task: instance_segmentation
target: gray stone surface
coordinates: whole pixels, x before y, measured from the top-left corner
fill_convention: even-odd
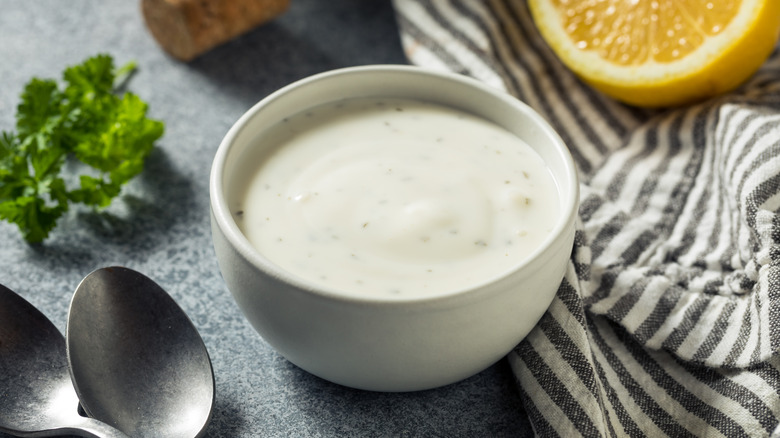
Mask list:
[[[150,116],[165,121],[167,130],[147,164],[145,172],[130,183],[110,208],[101,213],[73,208],[46,242],[40,245],[26,245],[13,226],[0,222],[0,281],[39,307],[63,332],[70,297],[81,278],[99,266],[122,265],[141,271],[160,283],[185,310],[203,336],[214,365],[217,394],[215,411],[206,437],[290,436],[295,437],[383,436],[523,436],[531,434],[507,363],[503,361],[474,377],[440,389],[414,393],[390,394],[352,390],[318,379],[293,366],[271,349],[243,318],[220,277],[211,243],[208,210],[208,175],[213,154],[230,125],[255,102],[281,86],[314,73],[345,66],[380,63],[405,63],[389,1],[335,0],[294,0],[287,14],[187,64],[172,59],[161,51],[144,27],[137,0],[0,0],[0,130],[11,130],[20,91],[30,77],[56,78],[63,69],[101,51],[113,55],[119,65],[134,59],[140,67],[129,88],[150,103]]]

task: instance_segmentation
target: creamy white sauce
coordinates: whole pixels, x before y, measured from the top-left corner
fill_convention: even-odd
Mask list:
[[[231,206],[238,225],[252,245],[271,261],[292,274],[319,285],[353,295],[427,296],[462,290],[506,274],[525,260],[548,236],[558,217],[559,199],[552,175],[538,154],[516,136],[487,121],[453,109],[410,100],[378,100],[353,99],[316,108],[287,119],[257,141],[274,143],[270,151],[237,176],[247,187]]]

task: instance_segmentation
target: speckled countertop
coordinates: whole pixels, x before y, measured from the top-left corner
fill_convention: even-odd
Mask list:
[[[205,436],[216,437],[472,436],[477,437],[526,436],[531,434],[508,364],[504,361],[467,380],[438,389],[413,393],[375,393],[344,388],[307,374],[282,358],[250,327],[234,303],[220,276],[212,247],[209,220],[208,176],[212,158],[221,139],[235,120],[252,105],[276,89],[305,76],[334,68],[375,63],[407,63],[400,46],[392,5],[386,1],[336,0],[292,0],[290,9],[282,17],[188,63],[178,62],[162,52],[145,28],[138,1],[52,0],[0,0],[0,130],[12,130],[14,113],[23,85],[33,76],[55,79],[65,67],[100,52],[112,54],[119,65],[134,59],[140,68],[128,87],[150,104],[150,116],[165,121],[167,131],[148,161],[144,173],[132,181],[109,209],[100,213],[77,208],[70,211],[43,245],[26,245],[14,226],[0,222],[0,282],[31,301],[64,331],[69,298],[82,277],[98,267],[120,264],[140,271],[160,283],[190,316],[203,337],[213,362],[217,391],[215,411]]]

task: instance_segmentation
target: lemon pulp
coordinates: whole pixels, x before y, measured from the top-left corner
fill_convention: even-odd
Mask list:
[[[771,53],[780,32],[780,0],[618,0],[530,0],[531,13],[543,37],[565,64],[586,81],[598,89],[620,100],[640,106],[663,106],[684,104],[733,89],[754,73]]]

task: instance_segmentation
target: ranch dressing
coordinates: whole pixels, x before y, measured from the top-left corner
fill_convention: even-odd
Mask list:
[[[233,215],[246,238],[268,259],[290,273],[326,288],[358,296],[430,296],[464,289],[498,278],[515,268],[547,238],[558,218],[559,199],[552,175],[538,154],[518,137],[485,120],[450,108],[411,100],[375,99],[354,99],[318,107],[285,120],[257,141],[273,143],[270,153],[254,159],[242,176],[246,189],[233,203]]]

